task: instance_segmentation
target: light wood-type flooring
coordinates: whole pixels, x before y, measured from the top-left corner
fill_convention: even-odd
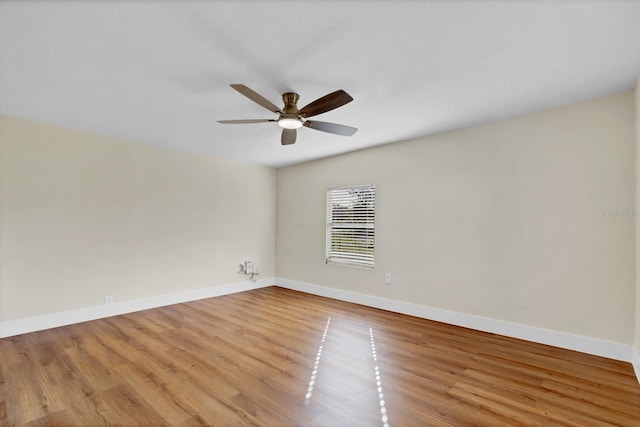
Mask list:
[[[406,316],[275,287],[270,287],[236,294],[170,306],[8,338],[0,340],[0,426],[200,426],[506,426],[527,425],[550,426],[640,426],[640,388],[630,364]]]

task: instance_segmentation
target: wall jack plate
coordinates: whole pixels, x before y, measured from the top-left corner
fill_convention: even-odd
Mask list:
[[[255,261],[244,261],[243,263],[239,265],[239,269],[238,274],[243,273],[241,274],[249,275],[251,281],[255,281],[255,276],[256,276],[260,273],[260,269]]]

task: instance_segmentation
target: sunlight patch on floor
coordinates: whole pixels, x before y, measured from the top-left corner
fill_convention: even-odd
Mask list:
[[[379,365],[373,328],[368,327],[369,351],[367,349],[367,332],[362,326],[347,322],[339,322],[331,329],[332,333],[329,337],[332,318],[328,317],[317,352],[305,396],[305,405],[310,405],[313,397],[315,408],[325,408],[314,419],[314,425],[329,425],[338,421],[356,422],[363,421],[363,410],[367,412],[367,418],[373,416],[380,420],[382,427],[390,427],[389,416],[384,395],[381,369]],[[342,407],[340,418],[334,418],[333,410],[337,408]],[[371,394],[371,384],[375,392]],[[319,375],[322,362],[322,375]],[[369,418],[368,423],[375,419]]]
[[[315,383],[322,354],[324,344],[329,328],[331,321],[331,317],[329,317],[326,324],[322,337],[321,342],[316,355],[315,361],[310,380],[308,386],[307,392],[305,396],[305,403],[308,403],[312,396]]]
[[[384,399],[384,395],[382,387],[382,383],[379,366],[377,364],[377,357],[374,337],[372,327],[369,330],[371,344],[371,348],[373,359],[375,363],[374,369],[376,382],[379,401],[381,417],[381,421],[384,423],[382,427],[390,427],[389,418],[387,414],[386,403]]]

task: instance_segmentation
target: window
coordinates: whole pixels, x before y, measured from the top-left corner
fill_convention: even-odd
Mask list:
[[[374,267],[375,203],[375,185],[333,188],[327,190],[327,218],[326,241],[326,262],[372,268]]]

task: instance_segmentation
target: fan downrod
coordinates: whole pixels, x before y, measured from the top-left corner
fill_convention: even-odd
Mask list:
[[[297,103],[300,97],[297,93],[287,92],[282,95],[284,106],[283,111],[286,116],[293,115],[297,117],[298,110]]]

